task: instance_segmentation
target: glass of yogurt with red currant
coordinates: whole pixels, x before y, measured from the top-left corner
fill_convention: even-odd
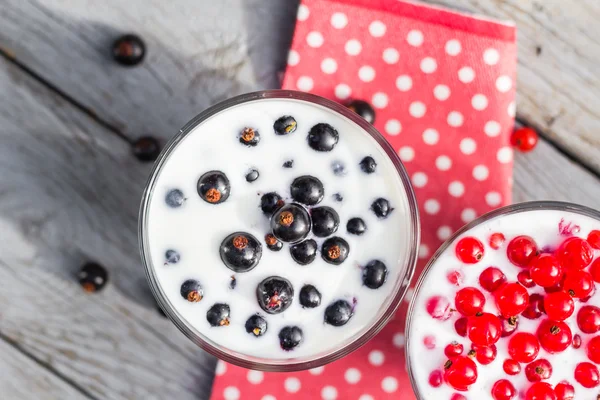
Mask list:
[[[264,91],[236,97],[215,106],[196,117],[167,145],[154,167],[143,198],[140,219],[140,248],[151,288],[164,313],[193,341],[219,358],[247,368],[282,371],[313,368],[335,360],[351,352],[375,335],[393,314],[404,295],[414,269],[419,238],[418,215],[410,181],[396,153],[372,125],[347,108],[314,95],[287,91]]]
[[[600,294],[595,287],[600,280],[600,212],[578,205],[556,202],[532,202],[505,207],[484,215],[456,232],[433,256],[418,283],[411,303],[407,325],[407,365],[414,389],[420,400],[509,400],[513,399],[540,400],[596,399],[600,392]]]

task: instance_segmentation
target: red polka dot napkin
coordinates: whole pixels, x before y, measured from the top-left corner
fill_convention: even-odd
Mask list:
[[[282,88],[311,92],[341,102],[359,98],[370,102],[376,110],[375,126],[397,150],[411,177],[422,219],[422,238],[417,275],[432,252],[459,227],[493,208],[510,203],[512,164],[512,151],[509,145],[509,135],[513,127],[515,111],[516,34],[514,26],[418,4],[392,0],[303,0],[298,11],[296,28]],[[313,399],[334,400],[414,399],[405,367],[403,352],[405,305],[377,337],[355,352],[341,360],[317,369],[294,373],[265,373],[243,369],[219,361],[212,399],[238,400]]]

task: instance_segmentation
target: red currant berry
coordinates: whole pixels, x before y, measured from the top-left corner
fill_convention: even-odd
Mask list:
[[[573,348],[577,349],[581,347],[582,341],[581,336],[577,334],[575,334],[574,336],[573,334],[573,339],[572,344]]]
[[[508,345],[508,352],[512,359],[518,362],[527,363],[532,362],[538,355],[540,347],[537,337],[530,333],[526,332],[518,332],[510,338]]]
[[[556,395],[551,385],[547,383],[543,382],[536,382],[528,389],[525,395],[525,400],[557,400]]]
[[[548,360],[544,359],[537,359],[526,366],[525,372],[527,379],[531,382],[537,382],[548,379],[552,376],[552,366]]]
[[[496,290],[494,293],[496,304],[501,314],[505,317],[509,317],[518,315],[526,309],[529,303],[529,295],[526,289],[520,283],[506,283]]]
[[[476,359],[480,364],[485,365],[489,364],[494,361],[497,355],[497,349],[495,345],[487,346],[475,346],[474,344],[473,349],[476,353],[475,355]]]
[[[537,334],[541,347],[549,353],[555,353],[564,351],[572,342],[572,336],[570,328],[566,323],[559,321],[554,321],[547,319],[538,326]]]
[[[599,256],[592,264],[590,268],[590,272],[594,281],[596,282],[600,282],[600,258]]]
[[[503,364],[503,369],[505,373],[512,376],[512,375],[516,375],[521,371],[521,367],[519,363],[517,361],[510,359],[506,359]]]
[[[565,292],[559,291],[561,292],[556,292],[547,294],[544,299],[544,309],[546,313],[551,320],[563,321],[572,315],[574,310],[574,302],[571,296]]]
[[[547,293],[552,293],[563,290],[563,287],[565,276],[564,272],[561,279],[556,285],[549,287],[544,288],[544,291]]]
[[[463,345],[457,342],[451,342],[453,343],[447,345],[444,350],[444,354],[445,354],[447,358],[452,358],[461,355],[463,352]]]
[[[464,263],[469,264],[474,264],[478,262],[483,258],[484,254],[484,248],[482,243],[477,239],[473,237],[464,237],[457,243],[456,248],[456,254],[458,259]]]
[[[459,286],[463,283],[464,279],[463,275],[459,271],[455,270],[453,270],[447,273],[447,279],[452,285]]]
[[[575,369],[574,377],[576,381],[586,388],[594,388],[600,384],[600,374],[597,367],[591,363],[587,362],[582,362],[577,365]]]
[[[565,273],[563,285],[563,290],[569,293],[572,297],[576,298],[581,299],[585,298],[592,294],[594,288],[594,284],[593,279],[591,274],[585,271],[579,270],[570,270]]]
[[[575,395],[575,392],[574,387],[567,382],[563,381],[563,382],[557,384],[554,390],[555,390],[556,396],[557,396],[557,400],[573,400]]]
[[[529,236],[522,235],[516,237],[509,242],[507,249],[507,255],[510,262],[519,267],[527,267],[532,260],[536,257],[538,251],[535,241]]]
[[[439,387],[442,383],[443,379],[443,375],[441,371],[436,369],[437,370],[432,371],[430,375],[429,376],[429,384],[433,387]]]
[[[592,230],[588,235],[587,240],[591,247],[595,249],[600,249],[600,230]]]
[[[557,258],[550,254],[542,254],[534,259],[529,270],[531,277],[536,284],[543,287],[550,287],[559,283],[562,276],[562,268],[559,263]]]
[[[556,256],[563,267],[567,270],[580,270],[586,268],[591,262],[593,258],[593,250],[587,241],[578,237],[570,237],[563,242],[556,251]]]
[[[505,379],[501,379],[496,382],[495,383],[492,388],[492,398],[495,400],[510,400],[515,397],[517,392],[515,388],[511,382]]]
[[[424,345],[427,349],[431,350],[435,348],[436,346],[436,340],[434,336],[430,335],[426,335],[423,340]]]
[[[494,233],[490,236],[489,240],[489,244],[492,249],[496,250],[500,248],[503,244],[505,241],[505,236],[501,233]]]
[[[526,127],[524,127],[515,130],[511,135],[510,140],[512,146],[516,148],[522,152],[528,152],[532,150],[537,145],[538,139],[538,135],[534,129]]]
[[[426,305],[427,312],[435,319],[442,320],[446,320],[451,317],[450,303],[447,298],[440,296],[434,296],[429,299]]]
[[[500,320],[497,316],[489,313],[479,313],[474,316],[468,317],[467,324],[467,330],[468,338],[475,344],[481,346],[489,346],[497,342],[500,337],[502,328]]]
[[[515,316],[513,317],[505,318],[501,318],[501,324],[502,328],[501,337],[507,337],[513,334],[517,328],[518,326],[518,318],[519,317]]]
[[[583,333],[592,334],[600,331],[600,308],[593,306],[586,305],[581,308],[578,313],[577,318],[577,323],[579,328]]]
[[[517,279],[520,284],[527,288],[531,288],[535,286],[536,285],[532,278],[529,270],[521,270],[517,275]]]
[[[589,359],[593,362],[597,364],[600,364],[600,336],[595,336],[588,342],[587,347],[587,355]]]
[[[466,397],[460,394],[456,393],[455,393],[451,396],[450,400],[467,400]]]
[[[476,382],[478,374],[477,371],[477,367],[475,363],[471,358],[464,356],[458,356],[447,361],[444,366],[444,380],[453,388],[460,391],[464,391],[468,390],[469,386]]]
[[[506,277],[504,273],[499,269],[495,267],[488,267],[480,274],[479,278],[479,282],[483,289],[489,292],[493,292],[498,288],[504,283],[506,282]]]
[[[527,307],[522,314],[524,318],[531,319],[536,319],[542,316],[545,310],[544,305],[544,297],[539,294],[532,294],[529,298],[529,303]]]
[[[468,336],[467,335],[467,325],[468,321],[466,317],[462,317],[457,320],[456,320],[454,325],[456,333],[461,336],[464,337]]]
[[[483,294],[477,289],[473,287],[467,287],[460,290],[456,293],[455,302],[455,307],[458,312],[465,316],[470,316],[482,311],[485,304],[485,298]]]

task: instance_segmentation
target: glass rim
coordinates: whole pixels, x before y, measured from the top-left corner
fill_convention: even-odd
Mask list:
[[[407,172],[398,155],[379,131],[357,114],[338,103],[312,94],[287,90],[264,90],[236,96],[212,106],[194,117],[167,143],[154,164],[144,189],[139,213],[138,228],[138,241],[141,258],[152,293],[162,310],[184,335],[204,350],[222,360],[246,368],[265,371],[290,372],[318,367],[342,358],[360,347],[376,335],[392,317],[402,301],[415,271],[420,240],[420,219],[415,195]],[[169,302],[158,281],[149,251],[147,221],[150,201],[155,184],[164,164],[174,150],[198,125],[215,115],[233,106],[262,99],[286,99],[304,101],[324,107],[341,115],[357,125],[375,140],[393,164],[406,194],[407,210],[410,217],[407,254],[404,258],[403,270],[397,279],[396,286],[387,300],[387,305],[384,312],[380,312],[379,318],[370,324],[369,328],[357,337],[352,337],[341,345],[312,359],[262,359],[229,350],[210,340],[183,318]]]
[[[408,308],[404,332],[405,336],[405,355],[406,369],[408,373],[412,389],[418,400],[427,400],[421,396],[411,364],[411,326],[417,299],[419,292],[432,268],[437,260],[450,246],[458,237],[473,228],[492,219],[502,216],[538,210],[544,210],[567,211],[586,216],[596,219],[600,221],[600,211],[581,205],[573,203],[560,201],[531,201],[518,203],[498,208],[484,214],[463,226],[451,235],[437,250],[427,263],[420,275],[415,286],[412,298]]]

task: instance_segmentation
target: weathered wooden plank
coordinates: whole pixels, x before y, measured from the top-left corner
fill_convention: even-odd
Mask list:
[[[2,234],[2,250],[0,254],[0,302],[2,306],[0,332],[29,354],[71,380],[94,397],[106,399],[170,398],[187,399],[208,398],[215,361],[197,348],[156,312],[149,294],[137,247],[137,212],[142,189],[150,168],[134,159],[126,142],[98,124],[8,62],[0,58],[0,201],[0,230]],[[75,274],[82,262],[88,259],[98,260],[110,270],[110,282],[103,292],[93,295],[85,295],[76,281]]]
[[[55,375],[4,341],[0,340],[0,398],[5,399],[33,400],[46,399],[82,400],[89,398]]]

